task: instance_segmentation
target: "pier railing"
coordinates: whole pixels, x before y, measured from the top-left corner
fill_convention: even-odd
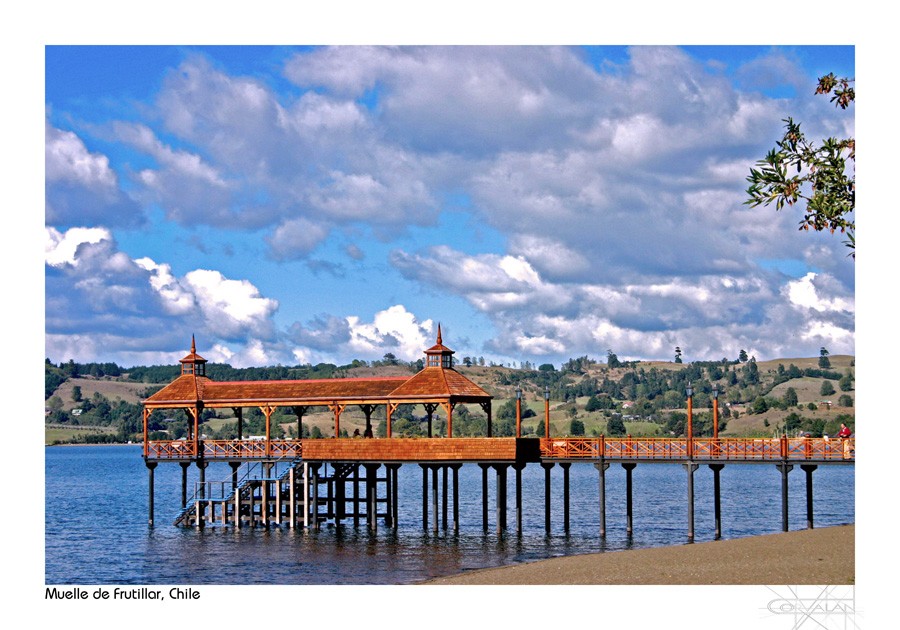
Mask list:
[[[599,459],[665,461],[703,460],[742,461],[834,461],[855,459],[855,440],[828,438],[722,438],[698,437],[689,441],[683,438],[601,437],[592,438],[540,438],[539,457],[544,459]],[[454,460],[469,461],[519,459],[524,451],[518,443],[531,441],[499,438],[418,438],[414,439],[391,438],[374,440],[335,439],[309,441],[311,459],[334,460],[370,459],[374,461]],[[296,459],[303,455],[302,440],[203,440],[196,444],[190,440],[147,441],[144,454],[151,460],[270,460],[284,458]]]
[[[691,441],[675,438],[600,438],[541,438],[541,457],[548,459],[591,459],[672,460],[701,459],[752,461],[855,460],[855,440],[851,438],[846,440],[823,438],[695,438]]]
[[[146,447],[146,456],[150,459],[189,459],[198,457],[198,450],[204,459],[264,459],[297,458],[302,455],[302,442],[298,440],[205,440],[199,441],[199,450],[194,442],[182,440],[148,441]]]

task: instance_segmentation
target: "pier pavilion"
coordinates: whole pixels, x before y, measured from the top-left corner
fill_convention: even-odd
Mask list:
[[[611,463],[621,464],[626,474],[626,531],[632,532],[632,470],[640,463],[680,464],[687,473],[687,531],[690,541],[694,536],[694,472],[702,465],[713,471],[716,538],[721,534],[719,473],[726,464],[774,464],[781,473],[782,529],[788,529],[788,474],[796,464],[806,473],[807,527],[813,527],[812,473],[820,465],[851,465],[855,460],[854,440],[811,438],[729,438],[693,436],[692,390],[688,388],[688,418],[686,438],[560,438],[550,436],[549,397],[545,392],[545,438],[521,438],[521,391],[517,391],[516,437],[492,436],[491,395],[453,368],[453,351],[444,346],[439,325],[435,345],[425,351],[424,369],[410,377],[397,377],[264,381],[214,381],[206,375],[206,360],[197,353],[193,338],[190,351],[181,361],[181,376],[143,401],[143,456],[149,472],[149,523],[154,523],[154,471],[159,463],[179,463],[182,468],[182,507],[175,524],[191,525],[319,527],[322,521],[364,520],[373,530],[381,518],[387,527],[397,527],[398,469],[402,464],[418,464],[422,470],[422,509],[423,527],[447,528],[452,476],[452,527],[459,530],[458,471],[463,464],[477,464],[482,470],[482,525],[488,530],[488,476],[492,469],[496,477],[496,530],[507,530],[507,474],[512,467],[515,477],[515,531],[522,531],[522,468],[538,463],[545,471],[544,498],[546,531],[551,525],[551,471],[558,463],[563,473],[563,527],[569,531],[569,469],[573,463],[592,463],[599,474],[599,534],[606,534],[605,474]],[[333,439],[273,439],[270,419],[277,408],[290,408],[297,418],[297,435],[301,435],[302,419],[311,407],[327,407],[333,414]],[[149,414],[158,409],[183,409],[191,419],[186,440],[149,440]],[[202,440],[201,419],[203,409],[232,408],[239,424],[237,440]],[[423,405],[428,423],[428,438],[393,437],[392,416],[401,404]],[[453,410],[461,403],[480,405],[487,415],[486,437],[453,437]],[[367,439],[339,438],[341,414],[350,406],[358,406],[365,415]],[[266,430],[263,440],[243,437],[243,409],[256,407],[264,414]],[[204,474],[210,462],[227,462],[232,471],[230,480],[207,481]],[[385,406],[386,438],[373,438],[371,418],[375,408]],[[446,435],[433,435],[432,416],[440,408],[446,416]],[[187,472],[193,463],[200,473],[193,496],[187,496]],[[716,404],[713,425],[718,425]]]

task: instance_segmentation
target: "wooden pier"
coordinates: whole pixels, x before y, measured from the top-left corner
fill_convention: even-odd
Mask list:
[[[812,473],[821,465],[852,465],[855,461],[855,441],[851,438],[729,438],[692,436],[691,392],[688,388],[688,437],[678,438],[557,438],[549,436],[549,412],[545,404],[545,438],[491,437],[491,396],[453,369],[452,351],[442,345],[439,328],[437,344],[426,351],[426,368],[409,378],[335,379],[307,381],[214,382],[205,376],[205,360],[197,354],[193,341],[190,354],[182,360],[182,376],[144,401],[144,435],[143,454],[149,473],[149,523],[154,524],[154,471],[159,463],[179,463],[182,469],[182,508],[174,523],[199,528],[216,525],[236,527],[255,526],[318,527],[325,521],[339,524],[346,520],[375,529],[380,521],[387,527],[398,527],[398,469],[405,464],[418,465],[422,471],[422,528],[459,530],[459,497],[458,472],[463,464],[476,464],[482,471],[482,527],[488,531],[488,490],[491,471],[496,482],[496,530],[501,533],[508,529],[507,481],[510,467],[514,477],[514,529],[522,533],[522,472],[528,464],[544,468],[545,530],[551,532],[551,470],[558,464],[563,472],[563,528],[569,532],[569,472],[572,464],[592,464],[598,472],[599,535],[607,535],[605,477],[610,464],[620,464],[626,472],[626,532],[633,532],[632,472],[638,464],[675,464],[683,466],[687,477],[686,511],[688,540],[694,539],[694,473],[703,465],[714,473],[715,538],[721,537],[721,503],[719,475],[725,465],[775,465],[781,475],[782,529],[788,530],[788,473],[798,464],[805,473],[808,528],[814,527]],[[340,414],[353,404],[360,407],[366,415],[366,435],[371,437],[371,414],[378,404],[386,407],[387,438],[271,439],[270,418],[276,407],[290,407],[298,417],[298,434],[303,415],[310,406],[327,406],[334,414],[334,436],[340,435]],[[182,408],[195,421],[187,440],[149,440],[148,418],[153,409]],[[201,410],[230,406],[238,419],[239,440],[200,440]],[[427,414],[430,438],[391,437],[391,416],[400,404],[423,404]],[[453,437],[452,416],[455,405],[462,402],[480,404],[487,414],[487,437]],[[241,408],[258,407],[266,417],[265,439],[242,439]],[[233,471],[229,480],[206,481],[205,472],[210,462],[227,462]],[[447,413],[447,436],[431,437],[431,414],[440,407]],[[200,475],[192,497],[187,493],[187,473],[194,464]],[[517,405],[517,436],[521,429],[521,406]]]

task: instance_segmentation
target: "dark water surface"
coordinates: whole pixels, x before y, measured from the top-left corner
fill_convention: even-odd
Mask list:
[[[495,475],[489,476],[489,534],[481,530],[481,469],[473,464],[460,468],[460,531],[422,531],[421,470],[416,464],[399,468],[399,527],[396,532],[380,524],[377,532],[370,533],[362,522],[357,530],[350,524],[319,530],[209,528],[203,531],[172,526],[181,499],[181,466],[161,463],[156,470],[156,527],[148,528],[148,477],[139,446],[48,447],[46,451],[45,578],[47,584],[403,584],[469,570],[557,556],[687,543],[686,471],[679,464],[641,464],[633,471],[633,536],[625,534],[625,470],[613,463],[606,474],[607,537],[599,539],[598,472],[588,463],[573,464],[570,471],[570,534],[563,533],[562,471],[558,465],[552,471],[553,522],[550,536],[544,533],[544,469],[529,464],[523,472],[523,535],[514,532],[514,477],[511,469],[508,476],[508,532],[500,536],[495,533]],[[723,539],[781,532],[781,475],[773,464],[743,465],[726,465],[721,474]],[[815,523],[818,527],[854,523],[854,466],[820,466],[814,474]],[[708,467],[701,466],[695,474],[695,541],[702,542],[714,539],[712,474]],[[790,530],[806,528],[806,491],[804,474],[797,465],[790,474]],[[230,479],[230,470],[226,464],[210,464],[206,480]],[[192,487],[198,469],[191,467],[189,480]]]

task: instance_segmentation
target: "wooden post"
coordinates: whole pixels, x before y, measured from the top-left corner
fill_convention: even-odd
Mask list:
[[[317,530],[319,529],[318,509],[318,478],[319,464],[312,464],[312,512],[311,517],[313,521],[313,528]]]
[[[181,506],[182,508],[186,507],[187,503],[187,477],[188,469],[190,466],[190,462],[179,462],[182,469],[181,484]]]
[[[446,530],[448,526],[448,467],[446,464],[441,467],[442,471],[442,528]]]
[[[424,464],[419,464],[422,470],[423,475],[422,482],[422,514],[423,530],[428,531],[428,466]]]
[[[724,468],[724,464],[710,464],[709,466],[713,473],[714,511],[715,535],[716,540],[721,539],[721,504],[720,481],[720,471]]]
[[[807,529],[814,529],[813,508],[813,471],[817,469],[817,465],[808,464],[802,464],[801,468],[806,474],[806,492],[807,514]]]
[[[545,476],[545,491],[544,495],[545,501],[545,532],[549,534],[551,530],[551,470],[555,464],[542,462],[541,465],[544,470]]]
[[[305,461],[303,464],[303,496],[304,518],[304,527],[308,528],[309,524],[310,510],[310,479],[309,464]]]
[[[568,535],[569,529],[570,515],[569,492],[569,487],[570,483],[569,476],[569,470],[571,466],[571,463],[566,462],[560,464],[563,471],[563,490],[564,512],[564,530]]]
[[[483,529],[486,533],[488,530],[488,471],[489,464],[483,463],[478,464],[482,471],[482,519]]]
[[[633,507],[632,492],[633,488],[632,483],[632,472],[636,465],[635,463],[623,463],[622,465],[626,472],[626,533],[630,536],[633,532]]]
[[[506,530],[506,474],[507,465],[501,464],[495,465],[497,490],[496,495],[497,521],[497,533],[500,534]]]
[[[354,527],[359,527],[360,505],[359,478],[360,465],[356,464],[354,468],[353,477],[353,503],[354,507],[353,514]]]
[[[453,473],[452,477],[453,487],[453,529],[454,533],[459,533],[459,483],[458,472],[461,467],[461,464],[453,464],[451,466]]]
[[[694,537],[694,486],[693,482],[694,478],[694,473],[699,466],[691,462],[683,464],[687,473],[687,495],[688,541],[693,543]]]
[[[439,528],[438,515],[438,494],[437,465],[431,466],[432,476],[432,497],[433,519],[433,529],[436,534]]]
[[[609,468],[609,463],[606,462],[594,463],[594,466],[598,470],[599,476],[599,498],[600,520],[600,536],[605,538],[606,532],[606,521],[605,498],[605,471]]]
[[[524,464],[517,463],[513,465],[515,472],[515,495],[516,531],[517,535],[521,536],[523,532],[522,521],[523,521],[522,504],[522,487],[521,476]]]
[[[786,532],[789,531],[788,514],[788,473],[793,469],[793,465],[782,462],[775,465],[781,473],[782,507],[782,531]]]
[[[241,492],[239,488],[235,488],[234,495],[234,524],[236,529],[241,529]],[[252,519],[252,513],[251,516]]]
[[[393,513],[392,524],[395,530],[396,528],[397,530],[399,517],[398,498],[398,470],[401,464],[394,464],[392,467],[392,475],[391,473],[393,488],[393,502],[392,507]]]
[[[149,493],[148,500],[148,523],[150,527],[154,527],[154,492],[155,486],[154,477],[154,473],[157,463],[155,462],[145,462],[148,469],[148,489]]]
[[[395,500],[393,496],[392,471],[392,464],[385,464],[386,503],[385,526],[389,527],[393,527],[393,516],[394,512],[393,507]]]

